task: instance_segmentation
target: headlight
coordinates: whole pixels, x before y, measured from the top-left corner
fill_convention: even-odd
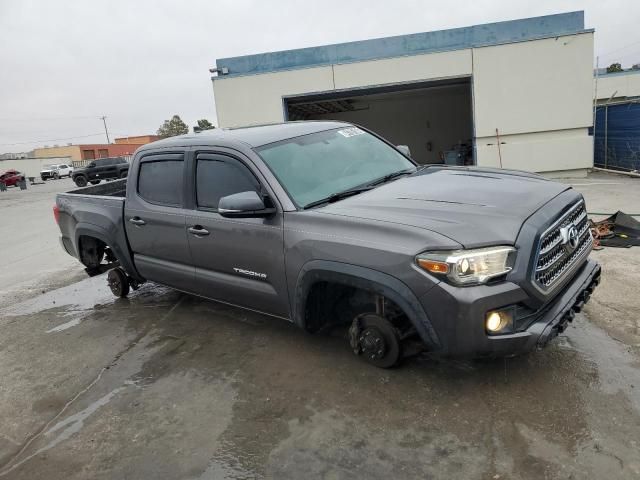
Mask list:
[[[515,259],[515,248],[507,246],[492,247],[468,250],[463,250],[439,252],[426,252],[416,257],[416,263],[425,270],[440,276],[444,276],[453,283],[459,285],[469,285],[484,284],[492,278],[506,274],[512,269]]]

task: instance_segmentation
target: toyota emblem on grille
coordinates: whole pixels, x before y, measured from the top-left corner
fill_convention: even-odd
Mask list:
[[[561,228],[560,231],[562,239],[562,243],[568,252],[573,252],[577,248],[579,241],[579,236],[578,231],[574,224],[566,227]]]

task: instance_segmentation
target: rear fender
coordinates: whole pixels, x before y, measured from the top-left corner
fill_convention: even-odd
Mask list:
[[[129,251],[122,248],[122,241],[116,238],[105,229],[97,225],[83,222],[76,225],[75,232],[75,240],[74,247],[80,260],[80,238],[83,236],[94,237],[109,246],[120,265],[129,275],[139,282],[145,281],[136,270]]]

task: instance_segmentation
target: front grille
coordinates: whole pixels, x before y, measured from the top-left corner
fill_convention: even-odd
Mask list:
[[[538,248],[534,274],[534,282],[543,290],[549,290],[561,280],[571,269],[574,265],[586,256],[592,245],[592,240],[584,202],[581,201],[555,222],[541,237]],[[563,229],[566,233],[572,225],[577,230],[577,246],[572,249],[566,235],[563,237]]]

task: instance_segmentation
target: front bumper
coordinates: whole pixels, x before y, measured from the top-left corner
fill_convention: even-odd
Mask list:
[[[492,286],[488,285],[468,288],[458,288],[442,283],[427,293],[421,300],[423,306],[438,335],[442,349],[438,352],[447,356],[472,358],[513,356],[543,347],[565,329],[567,325],[588,300],[600,280],[601,268],[594,260],[587,260],[576,272],[570,282],[550,301],[527,316],[526,324],[513,333],[498,335],[488,335],[485,330],[484,319],[488,311],[526,302],[528,298],[527,293],[514,283],[506,282]]]
[[[45,180],[46,179],[54,178],[54,173],[56,172],[50,172],[46,171],[48,172],[41,172],[40,175],[41,179]]]

